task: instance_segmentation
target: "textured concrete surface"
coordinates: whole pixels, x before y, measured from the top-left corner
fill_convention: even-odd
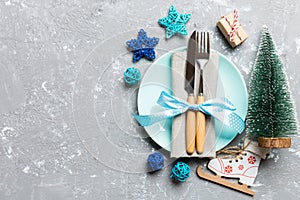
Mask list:
[[[158,18],[166,16],[169,6],[174,4],[180,13],[191,13],[192,17],[187,26],[190,33],[195,27],[204,30],[209,30],[212,34],[212,47],[228,57],[237,64],[247,83],[256,54],[259,35],[263,23],[268,25],[284,62],[296,106],[300,103],[299,79],[300,29],[298,25],[300,17],[300,2],[296,0],[254,0],[250,1],[228,0],[179,1],[99,0],[86,1],[80,0],[1,0],[0,5],[0,175],[0,199],[39,199],[43,200],[58,199],[222,199],[250,199],[247,196],[199,179],[195,173],[196,166],[207,162],[194,159],[186,160],[192,168],[192,175],[185,184],[174,184],[169,179],[169,173],[174,160],[169,159],[169,153],[161,149],[148,138],[147,133],[132,120],[130,114],[136,111],[136,96],[138,87],[125,87],[122,80],[122,72],[131,65],[131,54],[125,47],[125,41],[135,37],[139,28],[144,28],[149,35],[161,38],[157,51],[158,56],[174,48],[185,46],[188,38],[177,36],[167,41],[164,38],[164,29],[157,24]],[[258,192],[253,199],[280,199],[284,198],[297,199],[300,195],[300,171],[298,170],[300,162],[300,138],[296,136],[290,149],[274,150],[268,160],[262,161],[253,191]],[[235,8],[239,10],[241,21],[250,37],[243,45],[235,49],[231,49],[214,25],[221,16]],[[146,168],[146,157],[155,150],[162,151],[166,160],[166,168],[154,174],[148,174]],[[144,73],[152,62],[142,60],[135,65]],[[300,111],[298,107],[296,112],[300,117]]]

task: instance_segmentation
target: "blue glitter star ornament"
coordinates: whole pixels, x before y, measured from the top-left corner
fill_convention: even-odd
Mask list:
[[[153,37],[151,38],[147,37],[147,33],[142,29],[139,30],[137,39],[132,39],[126,42],[126,44],[130,50],[131,50],[134,52],[133,57],[133,62],[137,62],[138,61],[142,58],[144,57],[149,60],[153,61],[156,57],[154,49],[155,45],[157,45],[159,41],[159,38]]]
[[[166,37],[167,39],[170,38],[177,33],[184,35],[188,35],[187,29],[186,28],[186,24],[189,20],[191,18],[191,14],[179,14],[175,7],[175,6],[172,5],[169,10],[169,13],[167,17],[160,18],[158,21],[158,23],[162,26],[166,28]]]

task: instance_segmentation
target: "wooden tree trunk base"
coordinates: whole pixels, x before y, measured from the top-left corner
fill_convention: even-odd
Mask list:
[[[280,138],[273,138],[259,137],[258,140],[258,146],[264,148],[290,148],[291,144],[291,138],[286,137]]]

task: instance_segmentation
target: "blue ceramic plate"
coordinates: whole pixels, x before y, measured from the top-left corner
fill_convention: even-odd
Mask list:
[[[137,102],[139,114],[142,115],[152,114],[163,110],[156,102],[162,91],[165,91],[170,94],[172,93],[171,76],[171,62],[172,54],[175,52],[186,51],[186,46],[172,51],[171,51],[158,58],[149,68],[145,74],[140,85]],[[234,103],[237,109],[236,111],[244,120],[246,115],[248,102],[247,89],[243,78],[236,66],[227,58],[218,52],[219,56],[219,78],[222,83],[222,89],[217,88],[217,97],[222,97],[218,95],[218,90],[222,90],[224,96]],[[168,119],[144,128],[151,138],[160,146],[169,151],[171,150],[172,131],[171,127],[172,123],[171,119]],[[220,150],[230,143],[236,136],[237,132],[223,125],[219,121],[215,120],[216,138],[216,150]]]

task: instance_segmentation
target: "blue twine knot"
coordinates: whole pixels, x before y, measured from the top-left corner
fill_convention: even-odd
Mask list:
[[[177,162],[173,168],[172,168],[170,176],[171,179],[174,179],[180,182],[185,182],[186,180],[190,175],[190,168],[186,163],[182,162]]]
[[[164,167],[164,158],[162,154],[157,152],[154,153],[149,155],[147,161],[148,161],[148,165],[149,169],[153,172],[161,169]]]
[[[125,83],[130,84],[128,85],[133,85],[137,83],[138,83],[141,78],[141,76],[140,71],[136,68],[133,67],[131,68],[126,69],[125,73],[124,71],[124,79]]]

